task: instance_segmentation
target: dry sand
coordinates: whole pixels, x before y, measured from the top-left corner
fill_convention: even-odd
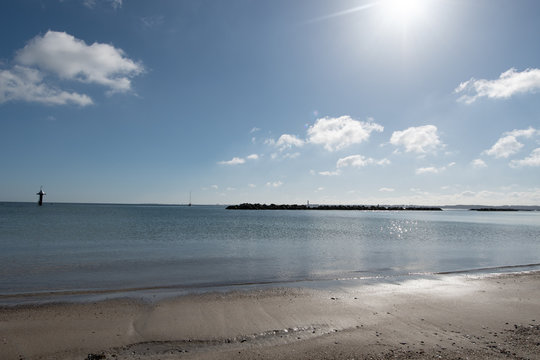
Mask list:
[[[435,358],[452,359],[540,359],[540,272],[482,278],[459,276],[443,276],[437,280],[413,280],[398,284],[345,287],[338,291],[327,291],[307,289],[270,289],[183,296],[154,303],[146,303],[125,299],[93,303],[6,307],[0,309],[0,359],[304,359],[431,359]]]

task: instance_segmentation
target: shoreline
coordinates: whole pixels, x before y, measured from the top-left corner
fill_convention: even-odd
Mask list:
[[[112,300],[125,298],[151,302],[183,296],[196,295],[208,293],[225,293],[237,291],[249,291],[265,289],[290,287],[317,290],[332,289],[342,287],[354,287],[390,284],[413,280],[429,280],[441,275],[453,275],[486,276],[508,274],[516,274],[540,271],[540,263],[532,263],[528,264],[506,265],[468,269],[459,269],[447,271],[412,273],[397,273],[384,275],[365,271],[344,273],[334,276],[284,280],[275,280],[240,282],[162,285],[119,288],[58,290],[0,294],[0,309],[23,306],[36,306],[59,303],[81,303]]]
[[[94,302],[33,305],[0,308],[0,351],[5,359],[82,359],[91,354],[109,359],[206,359],[229,358],[249,359],[256,357],[264,359],[388,358],[394,355],[398,358],[467,357],[472,358],[540,358],[540,340],[540,271],[525,273],[513,273],[472,277],[465,275],[441,275],[434,279],[415,279],[396,284],[385,283],[324,290],[301,288],[273,288],[185,295],[161,300],[153,303],[124,298]]]

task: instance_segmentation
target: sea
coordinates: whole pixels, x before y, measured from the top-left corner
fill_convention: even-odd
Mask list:
[[[183,206],[46,203],[41,207],[34,203],[0,203],[0,305],[17,305],[29,303],[97,300],[106,298],[127,296],[153,298],[198,292],[223,291],[273,286],[331,287],[351,283],[398,282],[420,277],[435,277],[444,274],[486,274],[540,270],[540,211],[500,212],[482,212],[463,210],[423,211],[262,210],[228,210],[223,206]]]

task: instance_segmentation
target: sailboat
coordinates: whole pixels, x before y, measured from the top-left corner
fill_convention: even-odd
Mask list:
[[[189,196],[189,201],[188,206],[192,206],[191,199],[191,190]]]

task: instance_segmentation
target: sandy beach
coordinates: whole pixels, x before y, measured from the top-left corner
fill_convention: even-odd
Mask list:
[[[189,295],[150,303],[127,298],[91,303],[29,305],[0,308],[0,358],[5,359],[252,359],[425,359],[432,358],[457,359],[513,358],[518,359],[540,359],[540,272],[522,274],[511,274],[483,277],[447,275],[434,280],[411,280],[398,284],[391,284],[343,286],[334,291],[299,288],[282,288]]]

